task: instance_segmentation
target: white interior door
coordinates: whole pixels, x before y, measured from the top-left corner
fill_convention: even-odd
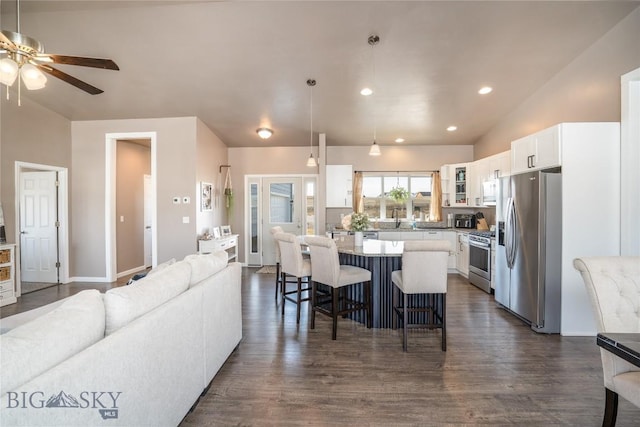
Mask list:
[[[57,262],[58,258],[57,219],[57,206],[56,187],[57,173],[53,171],[45,171],[41,172],[24,172],[20,174],[20,234],[21,256],[21,280],[27,282],[58,283],[58,278]]]
[[[144,175],[144,248],[144,264],[146,268],[152,267],[152,212],[153,200],[151,175]]]
[[[303,227],[304,197],[301,177],[269,177],[262,180],[262,222],[263,226],[262,233],[262,264],[267,265],[275,265],[275,250],[274,241],[270,231],[273,226],[281,226],[284,232],[300,235],[306,233]]]

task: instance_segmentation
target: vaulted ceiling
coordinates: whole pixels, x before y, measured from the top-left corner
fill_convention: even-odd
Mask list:
[[[401,136],[407,144],[471,144],[639,5],[638,1],[519,1],[515,2],[455,1],[287,1],[281,2],[155,1],[21,1],[21,32],[42,42],[47,53],[110,58],[120,66],[120,72],[64,65],[57,68],[106,91],[94,97],[50,76],[45,89],[21,94],[71,120],[89,120],[197,116],[229,146],[301,146],[309,144],[311,92],[305,81],[310,77],[318,81],[313,90],[313,131],[326,133],[329,145],[370,145],[375,128],[379,144],[388,145]],[[1,1],[1,29],[16,31],[15,2]],[[255,131],[263,125],[276,132],[267,142],[258,138]],[[358,93],[363,86],[375,84],[375,94],[366,98]],[[381,41],[373,48],[366,42],[370,34],[377,34]],[[478,89],[487,84],[495,89],[489,95],[478,95]],[[459,127],[454,133],[446,130],[450,124]]]

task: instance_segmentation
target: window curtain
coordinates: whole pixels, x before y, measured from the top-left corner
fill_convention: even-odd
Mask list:
[[[430,220],[437,222],[442,221],[442,196],[441,181],[440,172],[435,171],[432,175],[432,187],[431,191],[430,214]]]
[[[353,199],[353,206],[354,212],[358,213],[362,213],[364,211],[362,195],[363,177],[363,173],[356,171],[354,174],[352,195]]]

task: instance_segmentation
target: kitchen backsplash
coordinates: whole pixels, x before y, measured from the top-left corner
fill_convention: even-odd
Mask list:
[[[447,214],[451,213],[456,214],[474,214],[480,211],[484,216],[488,225],[495,225],[495,208],[446,208],[442,207],[442,213],[443,221],[439,223],[428,222],[415,222],[418,227],[434,226],[432,227],[446,227],[446,222]],[[342,216],[350,214],[353,210],[350,208],[326,208],[326,230],[332,230],[337,228],[341,228],[341,220]],[[392,220],[384,222],[380,222],[377,224],[377,228],[383,229],[396,227]],[[406,228],[411,227],[411,224],[407,222],[403,222],[401,228]],[[375,227],[373,223],[371,227]]]

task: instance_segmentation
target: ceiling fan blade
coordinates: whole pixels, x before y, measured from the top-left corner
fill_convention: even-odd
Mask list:
[[[92,95],[102,94],[104,91],[80,80],[72,76],[54,68],[48,65],[38,64],[36,66],[41,70],[78,88]]]
[[[119,70],[119,68],[113,60],[108,59],[80,57],[52,54],[45,54],[40,56],[43,58],[50,58],[54,63],[59,64],[82,66],[96,68],[114,70]],[[38,57],[33,59],[38,59]]]
[[[10,51],[14,51],[18,48],[17,47],[1,30],[0,33],[0,46],[9,50]]]

